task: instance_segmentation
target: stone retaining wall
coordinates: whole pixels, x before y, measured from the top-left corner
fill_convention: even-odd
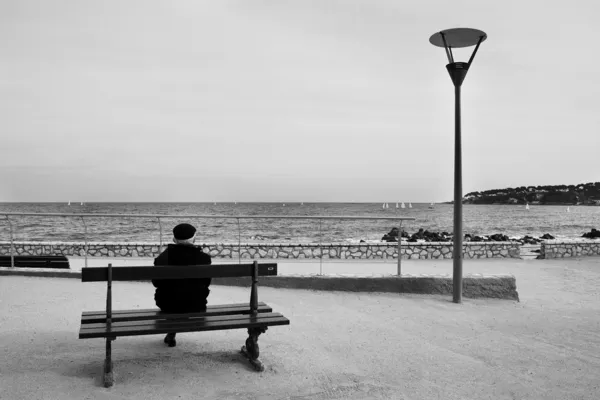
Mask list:
[[[564,240],[548,240],[541,243],[541,254],[544,259],[549,259],[571,257],[592,256],[596,256],[600,255],[600,240],[589,239],[587,240],[568,241]]]
[[[319,244],[266,243],[241,243],[241,259],[316,259],[320,258],[327,259],[398,259],[398,243],[322,244],[320,249]],[[89,257],[156,257],[160,252],[159,243],[129,243],[89,242],[87,253]],[[47,255],[86,256],[85,242],[14,242],[15,255]],[[463,257],[467,259],[474,258],[520,258],[520,244],[515,242],[478,242],[474,243],[464,243]],[[413,243],[401,242],[401,259],[452,259],[453,246],[450,242]],[[234,243],[214,243],[212,244],[199,244],[211,257],[225,259],[238,258],[238,245]],[[0,255],[10,255],[11,249],[10,242],[0,242]]]

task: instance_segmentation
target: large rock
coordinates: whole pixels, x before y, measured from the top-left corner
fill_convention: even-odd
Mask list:
[[[592,228],[590,232],[586,233],[583,234],[582,237],[589,238],[591,239],[600,238],[600,231],[599,231],[594,228]]]
[[[388,232],[388,233],[383,236],[381,240],[387,242],[397,242],[398,240],[399,233],[399,229],[395,227]]]

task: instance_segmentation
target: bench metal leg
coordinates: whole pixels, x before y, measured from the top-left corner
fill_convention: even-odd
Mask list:
[[[262,363],[258,360],[259,354],[258,338],[261,333],[265,333],[268,327],[256,327],[254,328],[248,328],[248,332],[249,336],[246,340],[246,345],[241,347],[241,352],[247,357],[254,368],[258,371],[263,371],[264,367]]]
[[[111,341],[116,338],[106,338],[106,357],[104,362],[103,373],[103,381],[104,387],[108,388],[114,385],[114,381],[113,370],[113,366],[111,354]]]

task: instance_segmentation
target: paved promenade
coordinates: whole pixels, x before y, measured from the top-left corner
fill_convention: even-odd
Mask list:
[[[291,326],[272,327],[260,338],[261,356],[267,370],[256,374],[238,352],[246,336],[242,330],[180,334],[176,348],[165,347],[160,336],[120,338],[113,343],[116,385],[108,390],[101,386],[101,368],[104,355],[104,340],[78,340],[80,312],[105,307],[105,284],[80,282],[76,279],[6,276],[0,278],[0,399],[352,399],[599,399],[600,391],[600,258],[555,260],[464,260],[465,273],[515,274],[521,301],[466,299],[462,305],[453,304],[448,297],[370,293],[327,292],[259,287],[259,297],[291,320]],[[114,308],[145,308],[153,306],[153,288],[150,283],[114,283]],[[403,272],[410,275],[452,273],[452,260],[417,260],[403,262]],[[397,265],[390,263],[329,263],[323,264],[325,273],[352,273],[381,268],[377,273],[393,273]],[[210,303],[244,302],[249,299],[249,290],[238,287],[212,286]],[[319,267],[314,263],[280,263],[280,273],[306,273],[307,269]]]

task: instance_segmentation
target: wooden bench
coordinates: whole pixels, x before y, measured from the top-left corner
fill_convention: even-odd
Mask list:
[[[32,256],[14,255],[14,267],[29,268],[53,268],[68,269],[70,268],[68,259],[64,256]],[[11,256],[0,256],[0,267],[11,267]]]
[[[82,268],[82,282],[107,282],[106,310],[83,312],[79,335],[79,339],[106,338],[106,355],[103,372],[104,387],[113,386],[113,367],[111,355],[111,342],[121,336],[129,336],[163,334],[174,332],[189,332],[234,329],[247,329],[249,336],[241,350],[257,371],[265,370],[259,359],[258,336],[266,331],[268,326],[289,325],[290,321],[279,313],[274,313],[268,305],[258,301],[257,287],[259,275],[264,276],[277,275],[277,263],[258,264],[255,260],[253,264],[218,264],[198,266],[140,266],[114,267],[110,264],[106,267]],[[245,277],[251,277],[250,303],[236,304],[208,305],[207,312],[178,314],[163,313],[158,309],[145,309],[113,311],[112,306],[112,281],[142,281],[154,279],[177,279],[231,277]]]

